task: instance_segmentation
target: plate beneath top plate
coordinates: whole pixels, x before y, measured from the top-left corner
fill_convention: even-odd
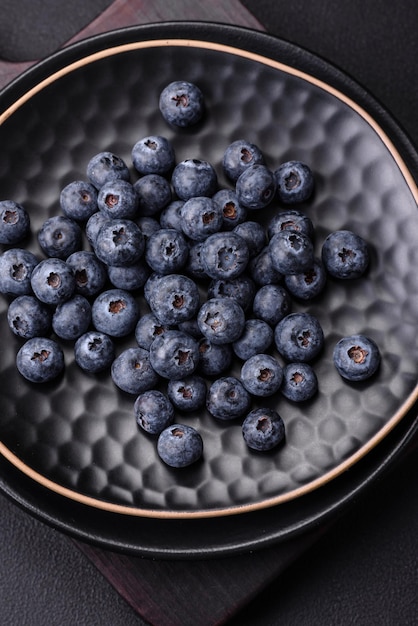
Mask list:
[[[314,365],[319,381],[319,394],[310,402],[299,406],[279,397],[268,401],[280,411],[286,425],[286,443],[280,449],[264,455],[249,452],[242,439],[240,423],[220,424],[206,414],[177,418],[197,427],[204,440],[204,458],[200,463],[180,471],[169,469],[157,458],[155,440],[138,431],[133,414],[134,398],[117,390],[108,375],[88,376],[76,367],[71,345],[65,345],[66,373],[60,381],[40,387],[24,381],[15,369],[15,356],[20,344],[7,327],[7,299],[0,298],[0,333],[3,341],[0,356],[0,451],[5,470],[2,489],[40,517],[79,536],[108,545],[144,553],[179,555],[226,552],[290,535],[347,498],[351,487],[339,488],[342,474],[362,468],[351,489],[355,490],[388,461],[401,442],[394,434],[403,428],[401,439],[410,435],[405,419],[416,400],[418,364],[418,273],[418,224],[415,153],[407,139],[385,111],[363,90],[332,67],[297,47],[260,33],[226,26],[176,23],[130,28],[96,37],[63,50],[29,71],[2,92],[0,99],[0,197],[17,200],[29,210],[34,233],[45,219],[59,212],[59,191],[72,180],[84,178],[88,159],[103,149],[119,154],[131,167],[130,153],[135,141],[149,134],[165,135],[173,143],[178,161],[187,158],[204,158],[216,166],[221,186],[230,186],[220,169],[223,152],[233,139],[245,138],[261,147],[272,170],[285,160],[298,159],[310,164],[316,179],[315,197],[299,207],[311,217],[316,229],[316,252],[329,232],[345,227],[365,237],[371,249],[371,266],[365,278],[344,283],[330,279],[323,295],[306,306],[295,301],[293,310],[306,310],[318,317],[325,334],[325,349]],[[332,349],[339,337],[361,332],[374,338],[383,356],[380,370],[369,382],[355,385],[342,381],[332,363]],[[208,113],[199,127],[179,132],[167,126],[158,109],[158,94],[168,82],[179,79],[197,82],[204,94]],[[177,543],[159,539],[158,528],[169,520]],[[281,207],[276,206],[250,215],[250,219],[266,220]],[[186,525],[191,535],[179,541],[175,533]],[[210,526],[216,530],[216,540],[199,533]],[[135,341],[130,337],[118,343],[118,352]],[[41,256],[34,236],[28,247]],[[241,531],[231,538],[228,524]],[[263,539],[255,530],[265,523]],[[138,295],[142,312],[147,311],[143,299]],[[73,519],[59,511],[72,511]]]

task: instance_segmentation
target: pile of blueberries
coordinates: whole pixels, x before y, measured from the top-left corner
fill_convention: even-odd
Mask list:
[[[190,465],[203,455],[202,436],[190,426],[176,422],[176,414],[206,409],[216,420],[242,420],[242,435],[248,447],[259,451],[270,450],[285,439],[284,421],[275,409],[252,405],[278,392],[293,402],[310,400],[319,389],[312,362],[319,354],[325,337],[318,319],[306,312],[291,313],[292,297],[306,303],[323,292],[328,274],[344,280],[362,276],[370,263],[367,243],[347,229],[331,233],[323,243],[321,259],[314,256],[312,219],[292,206],[310,199],[314,189],[314,176],[309,166],[299,161],[284,162],[274,171],[268,168],[261,148],[245,140],[237,140],[226,147],[221,166],[232,187],[219,189],[216,169],[207,161],[192,158],[177,163],[173,146],[165,137],[150,135],[139,140],[132,149],[132,163],[139,178],[133,183],[127,162],[109,151],[93,155],[86,169],[86,180],[73,181],[60,191],[61,214],[45,220],[36,237],[45,258],[41,260],[19,244],[30,235],[30,220],[25,208],[11,200],[0,201],[0,241],[6,248],[0,257],[0,291],[10,298],[7,317],[11,331],[25,341],[16,355],[17,370],[29,381],[39,383],[54,379],[64,370],[64,355],[59,340],[74,342],[75,362],[91,375],[109,368],[114,385],[135,397],[134,414],[139,427],[157,437],[157,451],[163,461],[174,468]],[[203,119],[205,103],[200,89],[192,83],[175,81],[162,90],[159,101],[160,112],[171,127],[187,127]],[[343,338],[334,349],[334,363],[341,376],[351,380],[363,380],[375,373],[381,359],[376,344],[368,337],[358,335]],[[281,206],[265,227],[254,216],[275,201]],[[136,340],[117,355],[117,338],[131,336]],[[150,310],[139,315],[138,296],[143,295]],[[239,377],[230,373],[239,365]]]

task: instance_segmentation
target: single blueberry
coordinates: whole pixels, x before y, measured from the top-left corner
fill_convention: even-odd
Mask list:
[[[74,252],[80,250],[82,246],[82,231],[77,222],[72,219],[65,216],[53,216],[45,221],[42,225],[38,233],[38,241],[42,250],[47,256],[52,257],[60,258],[64,260]]]
[[[378,369],[381,359],[379,348],[375,342],[370,338],[361,334],[356,334],[340,339],[333,350],[333,360],[338,373],[347,380],[356,382],[365,380],[371,377]]]
[[[105,222],[98,232],[94,247],[94,250],[98,258],[107,265],[114,266],[128,266],[137,263],[143,255],[145,250],[145,239],[140,229],[134,221],[125,219],[113,219]]]
[[[139,200],[134,186],[128,181],[121,179],[107,181],[99,190],[97,198],[97,206],[105,215],[111,219],[134,219],[138,213]]]
[[[136,399],[134,405],[134,416],[139,427],[146,432],[153,435],[159,435],[162,431],[173,423],[175,414],[173,405],[167,395],[158,390],[152,389],[142,392]]]
[[[274,331],[274,337],[276,346],[279,353],[289,362],[308,362],[314,359],[319,353],[323,347],[324,337],[322,328],[317,318],[310,314],[305,312],[291,313],[282,319],[277,325]]]
[[[361,277],[365,272],[369,264],[369,251],[368,246],[363,238],[349,230],[338,230],[329,234],[325,240],[322,247],[322,261],[328,273],[332,276],[339,279],[353,279]]]
[[[301,233],[311,239],[314,237],[314,228],[312,220],[303,213],[294,209],[289,209],[289,210],[278,212],[269,220],[267,227],[267,233],[268,239],[271,239],[275,234],[284,230]]]
[[[270,355],[265,354],[257,354],[252,356],[242,364],[240,378],[243,385],[248,392],[254,396],[265,397],[270,396],[278,391],[282,383],[283,375],[283,371],[281,366],[277,359]]]
[[[288,363],[283,369],[283,380],[280,390],[283,396],[294,402],[303,402],[309,400],[317,393],[318,387],[318,382],[317,377],[312,367],[307,363]]]
[[[199,410],[205,406],[207,390],[205,380],[200,376],[193,374],[193,375],[177,380],[169,380],[167,387],[167,393],[169,398],[175,407],[181,411],[188,413]]]
[[[270,347],[273,341],[273,330],[270,325],[261,319],[254,318],[246,320],[244,329],[242,335],[233,344],[233,351],[241,360],[246,360],[257,354],[266,352]]]
[[[246,270],[249,260],[249,252],[247,244],[245,240],[234,232],[222,231],[209,236],[203,243],[202,250],[202,258],[205,270],[208,276],[214,279],[233,279],[238,277]]]
[[[230,343],[222,344],[215,344],[204,337],[199,340],[199,356],[198,371],[202,376],[214,377],[218,376],[226,372],[230,368],[233,357],[233,351]]]
[[[119,156],[107,151],[96,153],[89,161],[86,170],[87,176],[90,182],[98,189],[110,180],[121,179],[129,181],[130,177],[129,169],[123,159]]]
[[[159,223],[161,228],[173,228],[181,232],[182,232],[182,217],[181,213],[184,202],[183,200],[172,200],[161,212],[159,218]]]
[[[75,290],[76,283],[72,268],[62,259],[50,257],[39,262],[39,264],[33,269],[31,277],[31,285],[34,293],[39,300],[47,304],[54,305],[60,304],[71,298]]]
[[[244,440],[249,448],[258,451],[267,451],[272,449],[282,442],[285,437],[285,425],[280,415],[275,410],[268,408],[259,408],[251,411],[244,420],[242,426],[242,432]]]
[[[191,277],[199,280],[208,278],[206,273],[204,264],[202,256],[202,250],[203,242],[192,242],[189,246],[189,252],[187,260],[184,269],[185,273]]]
[[[134,188],[138,198],[138,211],[141,216],[154,216],[171,203],[172,199],[172,193],[170,185],[166,178],[157,174],[148,174],[138,179],[134,184]]]
[[[160,274],[166,274],[175,273],[181,270],[185,266],[189,252],[189,246],[183,234],[175,229],[164,228],[160,228],[147,239],[145,250],[145,259],[151,269]]]
[[[35,337],[27,340],[19,350],[17,354],[16,361],[17,368],[21,375],[28,380],[35,383],[42,383],[50,381],[56,378],[63,372],[65,364],[63,350],[55,340],[43,337]]]
[[[31,276],[34,269],[38,264],[38,260],[36,256],[28,250],[21,248],[12,248],[7,250],[0,255],[0,293],[13,296],[28,295],[32,293],[31,280]]]
[[[115,358],[115,347],[112,339],[104,333],[91,329],[77,339],[74,346],[74,355],[77,365],[86,372],[94,374],[109,369]]]
[[[230,280],[218,279],[212,279],[208,287],[207,293],[207,297],[210,298],[227,297],[235,299],[245,312],[249,309],[250,305],[253,301],[256,291],[256,287],[254,282],[248,275],[242,274],[236,278]]]
[[[60,338],[66,340],[73,341],[77,339],[88,330],[91,322],[91,306],[88,300],[83,296],[79,294],[75,294],[72,298],[62,303],[57,305],[53,314],[52,321],[52,327],[55,334]]]
[[[207,393],[206,405],[207,409],[212,416],[221,420],[232,420],[244,416],[249,410],[251,403],[251,396],[240,381],[236,377],[230,376],[226,376],[221,378],[216,379],[210,386]]]
[[[203,453],[203,441],[201,436],[196,429],[188,425],[174,424],[163,430],[158,438],[157,445],[157,452],[162,461],[171,467],[178,468],[186,467],[198,461],[201,457]]]
[[[162,227],[162,224],[155,218],[151,216],[137,216],[135,220],[134,220],[139,227],[144,237],[146,242],[150,236]]]
[[[241,335],[244,329],[245,323],[245,314],[241,306],[233,298],[211,298],[204,303],[199,310],[197,317],[198,324],[203,335],[211,342],[215,344],[220,344],[231,343],[237,340]]]
[[[105,286],[107,278],[106,266],[102,263],[92,251],[81,250],[75,252],[68,257],[66,262],[72,270],[75,278],[75,292],[87,297],[96,296]]]
[[[192,319],[196,314],[199,308],[200,302],[200,296],[198,288],[195,282],[190,278],[181,274],[168,274],[159,277],[152,289],[148,286],[148,303],[152,312],[159,320],[163,324],[171,325],[176,324]]]
[[[159,109],[164,119],[167,123],[176,127],[185,128],[194,125],[201,120],[204,112],[204,102],[203,93],[197,85],[188,81],[179,80],[169,83],[161,92],[159,98]]]
[[[269,284],[274,284],[282,282],[284,278],[282,274],[274,267],[270,253],[269,247],[265,246],[259,254],[251,259],[250,260],[248,266],[248,272],[251,277],[258,286],[263,286]]]
[[[15,245],[26,239],[30,232],[30,218],[28,213],[22,205],[10,200],[0,201],[0,244],[11,245]]]
[[[325,269],[321,259],[315,258],[313,265],[311,268],[299,274],[290,275],[285,276],[285,283],[286,287],[292,296],[304,301],[307,301],[312,299],[319,295],[325,288],[327,278]]]
[[[289,292],[283,286],[275,284],[264,285],[258,289],[254,297],[253,304],[253,312],[256,317],[261,319],[273,327],[283,318],[290,313],[292,306],[292,301]]]
[[[303,202],[307,200],[311,197],[314,187],[314,177],[312,172],[308,165],[299,161],[293,160],[281,164],[274,172],[276,182],[277,196],[282,203],[291,204]]]
[[[87,221],[85,228],[85,232],[87,240],[93,249],[94,249],[98,233],[104,224],[110,221],[108,217],[102,212],[98,210],[98,211],[91,216]]]
[[[241,174],[236,182],[236,193],[239,203],[246,208],[253,210],[261,209],[267,207],[274,199],[276,187],[274,175],[265,165],[259,164],[251,166]]]
[[[165,137],[161,136],[150,135],[142,138],[134,144],[131,154],[132,162],[136,170],[142,175],[151,174],[155,174],[164,175],[168,173],[173,169],[175,162],[175,153],[174,148],[170,141]]]
[[[248,220],[236,225],[232,231],[243,238],[247,243],[250,258],[256,257],[264,248],[267,244],[266,232],[261,223],[249,220]]]
[[[186,201],[191,198],[205,196],[212,197],[217,189],[218,183],[216,171],[212,165],[208,161],[197,159],[186,159],[177,164],[173,171],[171,178],[171,182],[175,193],[179,199]]]
[[[92,305],[92,321],[95,329],[113,337],[122,337],[127,335],[135,329],[139,316],[139,308],[137,302],[131,293],[124,290],[115,288],[104,291],[97,296]]]
[[[263,153],[258,146],[244,139],[238,139],[228,145],[223,155],[222,162],[222,167],[225,174],[229,179],[235,183],[243,171],[256,164],[260,164],[264,165],[265,162]]]
[[[163,378],[168,379],[179,380],[194,373],[197,367],[199,359],[199,349],[197,341],[192,337],[181,331],[177,330],[168,330],[155,338],[150,347],[150,362],[155,371]]]
[[[199,196],[191,198],[185,202],[181,210],[181,227],[184,234],[193,241],[204,241],[210,235],[217,232],[222,228],[223,220],[221,208],[217,207],[211,198],[204,196]]]
[[[138,321],[135,328],[135,338],[139,347],[149,350],[153,340],[171,328],[171,326],[162,324],[154,314],[150,313],[141,316]]]
[[[224,230],[231,230],[235,228],[235,226],[244,222],[247,216],[248,210],[239,203],[236,193],[230,189],[221,189],[214,194],[212,198],[215,207],[219,210],[222,215],[222,226]]]
[[[275,234],[271,239],[268,245],[273,267],[279,272],[285,275],[290,274],[300,273],[311,268],[314,262],[314,250],[312,240],[305,235],[292,231],[284,230]]]
[[[60,192],[60,206],[65,216],[74,220],[82,222],[87,222],[90,217],[98,210],[97,201],[97,190],[95,186],[88,182],[80,180],[75,180],[66,185]]]
[[[20,295],[10,302],[7,312],[7,318],[9,326],[13,333],[20,338],[27,339],[39,336],[44,336],[48,335],[51,329],[52,317],[52,311],[49,306],[41,302],[35,297],[31,295]]]
[[[112,380],[117,387],[123,391],[133,395],[137,395],[156,386],[159,379],[158,375],[151,366],[149,351],[139,347],[131,347],[124,350],[113,360],[111,367],[111,376]]]
[[[113,287],[129,291],[136,291],[144,286],[151,272],[149,267],[145,260],[142,257],[137,263],[125,267],[117,266],[108,266],[107,270],[109,279]]]

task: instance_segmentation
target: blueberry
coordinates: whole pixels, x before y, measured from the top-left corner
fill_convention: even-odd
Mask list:
[[[378,346],[371,338],[361,334],[356,334],[340,339],[333,350],[333,360],[338,373],[347,380],[356,382],[365,380],[371,377],[378,369],[380,362],[380,352]]]
[[[133,295],[124,290],[115,288],[104,291],[97,296],[92,305],[92,321],[95,329],[113,337],[122,337],[127,335],[134,330],[139,316],[139,307]]]
[[[39,336],[46,336],[51,331],[52,315],[52,311],[50,307],[41,302],[35,297],[31,295],[22,295],[17,297],[9,304],[7,312],[7,318],[9,326],[13,333],[20,338],[27,339]]]
[[[75,180],[66,185],[60,192],[60,206],[65,216],[74,220],[82,222],[87,222],[90,217],[98,210],[97,201],[97,190],[95,186],[88,182],[80,180]]]
[[[151,313],[146,314],[141,316],[138,321],[135,328],[135,338],[139,347],[149,350],[153,340],[171,328],[172,327],[162,324],[155,315]]]
[[[17,368],[21,375],[28,380],[35,383],[42,383],[50,381],[58,377],[64,369],[65,364],[63,350],[55,340],[42,337],[35,337],[26,341],[17,353],[16,362]]]
[[[200,339],[198,344],[199,348],[199,356],[198,372],[204,376],[212,377],[221,375],[229,369],[232,363],[233,355],[231,344],[216,344],[211,342],[205,337]]]
[[[318,319],[309,313],[301,312],[299,313],[292,313],[283,318],[277,325],[274,331],[274,338],[277,349],[282,356],[289,362],[308,362],[314,359],[319,353],[323,347],[324,337],[323,331]]]
[[[239,203],[243,206],[249,209],[256,210],[267,207],[274,199],[276,187],[274,175],[265,165],[259,164],[251,166],[242,173],[236,182],[236,192]]]
[[[230,376],[226,376],[217,379],[211,384],[208,390],[206,402],[207,409],[212,416],[221,420],[232,420],[243,416],[248,412],[251,402],[251,396],[240,381],[236,377]]]
[[[129,181],[130,177],[129,170],[122,158],[108,151],[104,151],[98,153],[91,158],[87,165],[86,173],[90,182],[98,189],[110,180],[121,179]]]
[[[191,319],[178,323],[177,328],[182,331],[190,335],[194,338],[198,340],[202,339],[202,334],[198,325],[196,316],[191,318]]]
[[[289,293],[283,286],[274,284],[264,285],[258,289],[254,297],[253,304],[253,311],[254,315],[272,326],[274,326],[283,318],[290,313],[292,306],[291,298]]]
[[[152,366],[157,373],[164,378],[168,379],[179,380],[194,373],[197,367],[199,359],[199,349],[197,341],[192,337],[181,331],[177,330],[169,330],[155,338],[150,347],[150,361]]]
[[[38,232],[38,241],[42,250],[47,256],[65,259],[74,252],[80,250],[82,246],[82,232],[80,226],[72,219],[65,216],[53,216],[45,221]]]
[[[251,411],[244,420],[242,426],[242,432],[244,440],[249,448],[258,451],[267,451],[272,449],[282,442],[285,436],[285,425],[280,415],[275,410],[268,408],[259,408]]]
[[[214,279],[233,279],[242,274],[245,270],[249,261],[249,251],[246,241],[234,232],[222,231],[209,236],[203,243],[202,250],[202,257],[205,270],[208,275]]]
[[[169,140],[162,136],[157,136],[151,135],[141,139],[134,144],[131,154],[132,162],[136,170],[142,175],[151,174],[155,174],[164,175],[168,173],[173,169],[175,162],[175,152],[173,146]]]
[[[256,164],[264,164],[264,155],[258,146],[246,140],[238,139],[231,143],[225,150],[222,160],[222,167],[225,174],[229,179],[235,183],[243,171]]]
[[[243,385],[249,393],[255,396],[265,397],[270,396],[277,392],[281,385],[283,377],[283,372],[280,363],[272,356],[264,353],[252,356],[244,362],[241,368],[241,373],[240,377]]]
[[[189,252],[188,244],[183,234],[175,229],[160,228],[147,239],[145,250],[145,259],[151,269],[160,274],[166,274],[175,273],[181,270],[185,266]]]
[[[171,467],[180,468],[188,466],[194,463],[200,459],[203,453],[203,441],[201,436],[197,430],[188,425],[174,424],[162,431],[158,438],[157,445],[157,452],[162,461]]]
[[[181,210],[181,227],[184,234],[193,241],[203,241],[210,235],[217,232],[222,228],[223,220],[221,209],[215,204],[211,198],[204,196],[198,196],[188,199],[184,204]]]
[[[254,296],[256,292],[256,287],[254,281],[248,276],[242,274],[236,278],[230,280],[218,279],[213,279],[208,286],[207,294],[208,298],[227,297],[235,299],[245,312],[253,301]]]
[[[107,270],[109,279],[111,283],[114,287],[128,291],[135,291],[143,287],[149,276],[151,271],[148,265],[142,257],[137,263],[125,267],[117,266],[108,266]]]
[[[156,284],[156,288],[151,289],[148,298],[148,303],[153,314],[158,318],[161,323],[170,325],[179,323],[189,320],[195,316],[199,308],[200,300],[199,290],[195,282],[190,278],[181,274],[169,274],[164,276],[160,276]]]
[[[112,380],[117,387],[128,394],[137,395],[145,391],[153,388],[157,385],[159,378],[157,374],[151,366],[149,351],[139,347],[131,347],[124,350],[113,360],[111,367],[111,376]]]
[[[32,272],[31,279],[31,285],[34,293],[39,300],[47,304],[53,305],[57,305],[70,299],[74,293],[76,284],[74,275],[70,266],[62,259],[52,257],[43,260],[36,266]]]
[[[280,389],[281,393],[289,400],[296,402],[303,402],[309,400],[317,393],[318,387],[318,381],[316,375],[310,364],[301,362],[303,363],[288,363],[283,369],[283,378],[282,385]]]
[[[184,270],[186,274],[193,278],[198,279],[203,279],[208,278],[206,273],[202,256],[202,248],[203,242],[194,242],[189,245],[189,251],[188,258],[186,262]]]
[[[244,329],[245,323],[245,314],[241,306],[233,298],[211,298],[204,303],[199,310],[197,320],[202,333],[211,343],[218,344],[231,343],[237,340],[241,335]]]
[[[245,221],[248,212],[247,209],[240,205],[235,191],[228,189],[221,189],[213,195],[212,199],[215,206],[220,212],[222,215],[222,226],[224,230],[232,230],[239,224]]]
[[[321,259],[316,258],[312,267],[299,274],[287,275],[285,278],[285,283],[286,287],[292,296],[304,301],[307,301],[312,299],[319,295],[324,290],[326,283],[326,272]]]
[[[282,282],[283,276],[273,265],[272,259],[270,252],[269,247],[265,246],[258,255],[250,259],[248,266],[248,273],[257,285],[262,286],[269,284],[273,284]]]
[[[242,335],[233,344],[234,353],[241,359],[245,361],[256,354],[267,352],[273,341],[273,331],[270,325],[260,319],[249,319],[245,322],[245,326]]]
[[[369,264],[369,253],[368,246],[364,239],[358,235],[348,230],[338,230],[329,234],[325,240],[322,247],[322,261],[328,273],[334,277],[340,279],[352,279],[361,277],[365,272]]]
[[[138,211],[141,216],[154,216],[171,203],[172,199],[172,193],[170,185],[166,178],[157,174],[149,174],[143,176],[134,183],[134,188],[138,198]]]
[[[94,252],[90,251],[81,250],[75,252],[68,257],[66,262],[72,270],[75,278],[75,292],[87,297],[96,296],[105,286],[107,278],[106,266],[98,259]]]
[[[267,244],[266,233],[264,228],[261,223],[249,220],[248,220],[236,225],[232,231],[244,239],[247,243],[250,258],[253,258],[260,254],[263,249]]]
[[[197,85],[188,81],[174,81],[170,83],[161,91],[159,99],[159,109],[165,121],[169,124],[178,127],[185,128],[194,125],[201,120],[204,112],[204,100],[202,92]]]
[[[275,234],[271,239],[269,243],[269,250],[273,267],[279,272],[285,275],[299,273],[311,268],[314,262],[314,250],[312,240],[305,235],[292,231],[284,230]]]
[[[145,250],[145,239],[140,229],[134,221],[125,219],[113,219],[105,222],[98,232],[94,247],[95,253],[100,260],[107,265],[114,266],[128,266],[137,263],[141,258]]]
[[[104,224],[110,221],[108,217],[101,211],[96,211],[88,220],[85,227],[85,231],[86,237],[89,243],[92,247],[94,249],[98,233]]]
[[[270,240],[275,234],[284,230],[289,230],[295,232],[301,233],[311,239],[314,237],[314,228],[312,220],[306,215],[300,211],[293,209],[290,209],[276,213],[269,221],[267,227],[267,235]]]
[[[205,380],[200,376],[195,374],[179,380],[169,380],[167,387],[167,393],[169,398],[175,407],[181,411],[188,413],[199,410],[205,406],[206,400],[206,392],[207,392]]]
[[[186,201],[193,197],[207,196],[212,197],[216,191],[218,183],[216,171],[210,163],[204,160],[196,159],[186,159],[177,164],[172,173],[171,182],[178,198],[182,200]]]
[[[173,228],[181,232],[182,232],[182,215],[181,213],[184,202],[183,200],[172,200],[161,212],[159,217],[159,221],[160,227],[165,228]]]
[[[0,292],[4,294],[13,296],[28,295],[32,293],[31,280],[31,276],[34,269],[38,265],[38,260],[34,254],[28,250],[21,248],[12,248],[0,254]]]
[[[22,205],[10,200],[0,201],[0,244],[15,245],[26,239],[30,232],[30,218],[28,213]]]
[[[151,216],[137,216],[135,220],[134,220],[139,227],[144,237],[146,242],[150,236],[162,227],[161,223],[155,218]]]
[[[76,341],[74,347],[74,355],[77,365],[84,371],[94,374],[109,369],[115,358],[115,347],[112,339],[104,333],[94,330],[90,330],[79,337]]]
[[[314,177],[312,172],[308,165],[299,161],[292,160],[281,164],[274,172],[276,182],[277,194],[278,199],[283,203],[287,204],[291,204],[303,202],[307,200],[311,197],[314,187]]]
[[[97,198],[97,204],[99,209],[108,217],[112,219],[133,219],[137,216],[139,203],[137,194],[133,185],[129,182],[122,179],[107,181],[99,190]]]
[[[91,305],[85,297],[76,293],[73,297],[57,306],[53,314],[52,321],[52,326],[53,330],[58,337],[65,340],[70,340],[74,341],[87,331],[91,322]]]
[[[134,405],[134,415],[138,426],[149,434],[158,435],[166,428],[174,422],[174,408],[168,397],[162,391],[151,389],[141,393],[136,399]]]

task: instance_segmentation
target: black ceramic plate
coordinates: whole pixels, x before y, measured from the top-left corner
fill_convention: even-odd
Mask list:
[[[330,279],[324,294],[306,306],[295,301],[293,310],[306,310],[317,316],[326,335],[324,351],[315,363],[320,392],[312,402],[297,406],[280,397],[271,400],[286,422],[286,444],[270,454],[252,454],[244,444],[239,423],[220,424],[206,414],[177,417],[199,429],[205,445],[203,461],[179,472],[168,468],[157,458],[155,440],[138,431],[133,415],[133,397],[118,391],[107,374],[95,377],[84,374],[76,366],[71,345],[64,345],[67,372],[58,382],[43,387],[25,382],[15,369],[15,356],[20,344],[7,327],[7,299],[0,299],[0,354],[0,445],[4,490],[42,518],[81,537],[129,550],[160,555],[212,554],[252,547],[287,536],[311,523],[343,503],[395,456],[415,429],[410,413],[416,400],[418,365],[418,276],[416,272],[418,227],[415,153],[401,131],[372,98],[338,71],[295,47],[265,35],[241,29],[189,23],[132,28],[93,38],[59,53],[40,64],[3,91],[0,104],[0,197],[20,201],[30,212],[34,234],[45,219],[59,212],[59,192],[67,182],[85,177],[87,161],[96,153],[106,149],[119,155],[130,165],[131,146],[146,134],[166,135],[175,147],[177,159],[198,158],[209,160],[217,169],[220,186],[229,186],[221,170],[222,153],[230,142],[243,136],[261,147],[272,170],[285,160],[300,159],[311,165],[317,181],[313,199],[298,207],[310,215],[316,228],[317,254],[327,233],[340,228],[352,229],[368,241],[371,252],[370,269],[361,280],[340,282]],[[332,363],[332,349],[339,337],[359,332],[371,336],[379,346],[383,362],[378,372],[368,383],[353,385],[341,380]],[[199,83],[208,108],[202,125],[187,131],[176,131],[165,124],[157,107],[160,90],[175,78]],[[264,222],[281,207],[275,205],[250,217]],[[35,234],[27,246],[41,257]],[[136,342],[131,337],[118,344],[118,351]],[[139,293],[141,311],[147,310]]]

